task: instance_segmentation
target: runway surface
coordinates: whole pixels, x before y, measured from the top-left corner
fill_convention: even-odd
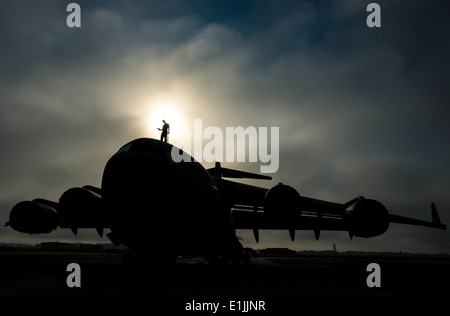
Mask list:
[[[178,260],[174,265],[164,269],[154,267],[151,263],[136,267],[125,266],[121,264],[122,253],[110,253],[10,252],[12,253],[0,253],[0,295],[69,295],[136,295],[173,297],[180,296],[182,305],[195,299],[203,301],[217,297],[245,297],[256,300],[277,296],[342,296],[355,295],[359,296],[410,295],[448,295],[448,286],[450,282],[450,260],[446,258],[401,258],[328,256],[324,257],[261,257],[251,260],[250,265],[216,265],[208,263],[200,258]],[[365,282],[370,273],[366,271],[368,264],[373,262],[379,264],[381,287],[369,288]],[[69,263],[79,263],[81,288],[68,288],[66,280],[71,272],[66,271]]]

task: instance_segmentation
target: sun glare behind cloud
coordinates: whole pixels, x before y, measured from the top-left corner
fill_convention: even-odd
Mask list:
[[[177,104],[175,102],[168,100],[161,100],[163,101],[152,102],[151,106],[147,120],[148,128],[150,131],[150,136],[159,139],[161,132],[157,129],[162,127],[163,123],[162,120],[164,120],[170,125],[169,142],[172,143],[176,142],[183,134],[186,127],[185,119]]]

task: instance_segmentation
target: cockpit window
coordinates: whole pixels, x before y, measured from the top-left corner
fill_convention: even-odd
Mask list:
[[[125,145],[119,149],[118,153],[123,153],[128,152],[132,145],[132,143],[129,143]]]
[[[145,139],[140,139],[132,142],[131,147],[129,150],[131,152],[156,152],[160,150],[160,146],[151,140]]]
[[[166,159],[170,158],[170,151],[168,148],[164,148],[160,142],[155,140],[149,139],[137,139],[125,145],[119,149],[118,153],[136,152],[140,152],[151,153],[156,154]]]

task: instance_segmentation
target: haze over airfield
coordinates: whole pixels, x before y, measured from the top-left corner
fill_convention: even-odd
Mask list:
[[[157,129],[165,118],[171,125],[171,142],[177,146],[184,129],[192,129],[196,118],[201,119],[204,127],[215,126],[224,130],[228,126],[280,127],[279,168],[270,182],[246,181],[269,188],[280,182],[291,185],[303,195],[343,203],[359,195],[379,200],[389,209],[400,215],[430,220],[430,202],[435,201],[443,223],[450,223],[449,69],[450,44],[449,1],[377,1],[381,8],[381,28],[367,28],[366,1],[77,1],[81,8],[81,28],[67,28],[66,2],[46,1],[2,1],[0,5],[0,175],[0,222],[6,222],[11,208],[17,202],[38,197],[55,200],[68,188],[88,184],[100,186],[103,169],[109,157],[128,141],[141,137],[160,138]],[[239,231],[243,245],[253,247],[288,247],[294,249],[331,249],[334,242],[340,250],[450,252],[450,240],[448,231],[392,224],[387,234],[367,240],[349,237],[345,232],[322,232],[318,243],[311,231],[297,233],[293,244],[287,232],[261,231],[259,245],[255,244],[251,232]],[[48,235],[28,236],[1,226],[0,242],[37,242],[44,241],[106,242],[107,238],[100,239],[94,231],[80,230],[77,238],[68,230],[58,230]],[[225,166],[258,173],[260,163],[234,163]]]

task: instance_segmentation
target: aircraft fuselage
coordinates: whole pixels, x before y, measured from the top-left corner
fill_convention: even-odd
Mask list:
[[[232,253],[241,251],[242,247],[237,239],[231,218],[230,208],[222,201],[214,178],[196,161],[175,163],[171,158],[172,145],[152,139],[138,139],[123,146],[108,162],[104,171],[102,183],[102,196],[114,238],[130,248],[152,251],[169,255],[192,255],[209,253],[212,255]]]

